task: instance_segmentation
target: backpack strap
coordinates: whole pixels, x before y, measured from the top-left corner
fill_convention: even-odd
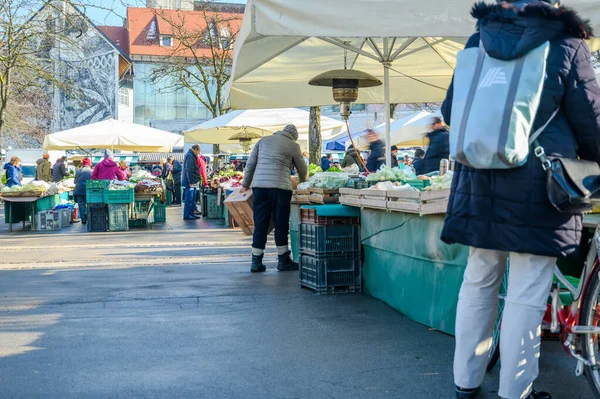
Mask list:
[[[529,136],[529,145],[533,144],[541,134],[547,127],[556,116],[560,109],[560,105],[553,113],[551,116],[544,125],[539,128]]]

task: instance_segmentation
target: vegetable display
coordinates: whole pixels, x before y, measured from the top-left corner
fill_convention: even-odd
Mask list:
[[[434,191],[439,190],[450,189],[453,177],[453,171],[449,171],[443,176],[437,176],[431,177],[431,185],[425,188],[426,191]]]
[[[404,167],[392,168],[386,166],[381,168],[378,172],[372,173],[367,176],[366,180],[370,182],[385,181],[394,181],[413,180],[417,178],[412,168],[401,165]]]
[[[318,173],[323,172],[321,167],[317,165],[313,164],[310,164],[309,167],[309,176],[312,176]]]
[[[345,173],[320,172],[316,174],[310,178],[308,182],[302,183],[297,187],[299,191],[307,190],[309,188],[315,188],[330,189],[343,188],[347,186],[349,176]]]
[[[136,183],[145,180],[150,180],[154,178],[154,176],[150,173],[144,170],[138,170],[131,176],[129,180],[132,182]]]
[[[241,187],[244,174],[241,172],[231,170],[227,170],[212,174],[210,179],[212,188],[221,188],[227,190],[234,188],[239,188]]]
[[[327,171],[327,172],[332,173],[342,173],[343,171],[342,169],[336,166],[331,166]]]

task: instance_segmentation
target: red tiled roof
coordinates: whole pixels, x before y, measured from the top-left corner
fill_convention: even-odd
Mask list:
[[[185,27],[185,31],[193,37],[201,37],[207,28],[207,19],[216,21],[216,25],[225,25],[236,36],[242,24],[243,13],[229,12],[207,12],[205,18],[205,13],[201,11],[194,11],[142,8],[132,8],[127,9],[127,20],[129,32],[129,50],[131,55],[170,56],[192,56],[191,51],[182,47],[176,38],[182,35],[176,31],[181,27]],[[210,48],[199,41],[197,47],[196,55],[203,57],[211,57]],[[159,44],[159,35],[175,36],[173,47],[164,47]]]
[[[122,52],[129,56],[129,37],[127,29],[125,27],[113,26],[97,26],[97,28],[103,32]]]

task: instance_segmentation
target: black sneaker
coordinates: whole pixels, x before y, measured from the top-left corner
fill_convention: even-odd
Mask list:
[[[278,256],[278,264],[277,269],[280,271],[292,271],[297,270],[299,269],[299,265],[292,260],[291,257],[291,251],[289,251],[284,254]]]
[[[251,272],[254,273],[258,273],[266,271],[266,268],[262,262],[263,260],[264,254],[259,256],[253,255],[252,254],[252,259]]]
[[[531,393],[528,397],[528,399],[552,399],[552,397],[549,393],[541,391],[539,392],[534,390],[533,389]]]
[[[478,397],[479,389],[479,387],[475,388],[462,388],[457,386],[456,389],[456,398],[459,399],[474,399]]]

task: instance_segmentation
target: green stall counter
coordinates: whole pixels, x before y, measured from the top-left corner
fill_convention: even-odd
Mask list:
[[[447,245],[439,239],[445,215],[430,215],[422,216],[406,213],[364,209],[361,212],[361,232],[365,255],[363,266],[363,288],[366,293],[386,303],[410,319],[449,334],[454,334],[457,299],[469,253],[468,247],[460,245]]]

